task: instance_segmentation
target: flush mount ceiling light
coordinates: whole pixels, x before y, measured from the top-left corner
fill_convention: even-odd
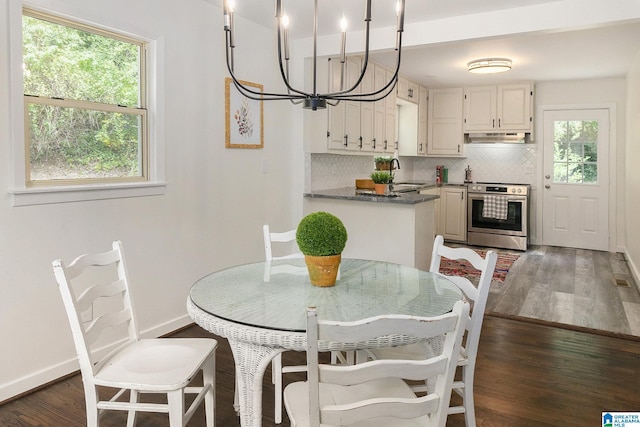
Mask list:
[[[511,68],[512,61],[508,59],[504,58],[487,58],[472,61],[468,63],[468,71],[472,73],[483,74],[499,73],[509,71]]]
[[[284,12],[284,0],[276,0],[275,7],[275,15],[277,23],[277,51],[280,73],[286,89],[286,93],[275,93],[261,92],[243,84],[235,75],[234,66],[235,31],[234,22],[234,11],[233,0],[224,0],[223,12],[224,16],[224,29],[226,37],[226,59],[227,67],[235,86],[242,95],[252,100],[289,100],[296,105],[302,103],[304,109],[318,110],[326,108],[327,104],[335,106],[340,101],[374,102],[384,98],[392,92],[396,85],[400,64],[405,0],[388,0],[391,4],[395,3],[397,22],[395,50],[397,51],[395,72],[386,84],[378,90],[366,93],[360,93],[360,86],[368,66],[369,50],[369,35],[371,19],[371,8],[372,0],[365,0],[365,12],[364,16],[365,28],[365,39],[364,54],[359,77],[350,81],[356,81],[353,86],[345,88],[345,82],[346,58],[345,54],[346,40],[346,19],[342,17],[341,26],[340,61],[341,65],[341,75],[339,91],[321,94],[317,90],[317,64],[318,0],[314,0],[312,75],[311,79],[312,91],[305,91],[292,87],[289,81],[289,53],[288,30],[289,19]]]

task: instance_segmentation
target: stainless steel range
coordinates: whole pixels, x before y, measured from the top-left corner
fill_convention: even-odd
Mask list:
[[[528,234],[528,199],[531,187],[527,184],[479,183],[468,184],[468,197],[467,236],[468,244],[473,245],[521,250],[527,250]]]

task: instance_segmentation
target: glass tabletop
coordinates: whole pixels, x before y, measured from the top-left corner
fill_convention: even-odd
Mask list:
[[[424,316],[434,316],[449,312],[455,303],[462,299],[462,293],[456,285],[441,275],[398,264],[367,260],[343,259],[340,268],[340,277],[335,286],[323,288],[311,285],[306,269],[304,259],[289,259],[236,266],[213,273],[198,280],[193,286],[190,292],[191,301],[202,310],[214,316],[237,323],[257,327],[284,331],[305,332],[305,308],[311,306],[316,307],[319,319],[342,321],[352,321],[378,315],[397,314]],[[280,266],[290,267],[284,272],[277,272]]]

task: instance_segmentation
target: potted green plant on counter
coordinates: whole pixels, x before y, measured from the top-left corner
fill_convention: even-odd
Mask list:
[[[374,184],[374,189],[376,194],[385,194],[387,190],[388,185],[392,178],[392,173],[385,171],[373,171],[370,176]]]
[[[330,213],[320,211],[309,214],[302,219],[298,225],[296,233],[296,240],[300,251],[304,254],[311,282],[314,286],[326,287],[335,285],[341,259],[341,254],[346,244],[347,238],[347,231],[341,220]]]
[[[389,157],[383,157],[379,156],[381,157],[375,157],[374,162],[375,162],[376,170],[381,171],[385,170],[389,171],[391,167],[391,160],[393,160]]]

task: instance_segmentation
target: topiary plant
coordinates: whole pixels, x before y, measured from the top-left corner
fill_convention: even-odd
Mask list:
[[[335,216],[329,213],[320,211],[309,214],[301,220],[297,228],[296,235],[296,241],[301,252],[306,255],[315,256],[328,256],[341,254],[346,244],[347,238],[347,232],[345,227],[341,220]]]

